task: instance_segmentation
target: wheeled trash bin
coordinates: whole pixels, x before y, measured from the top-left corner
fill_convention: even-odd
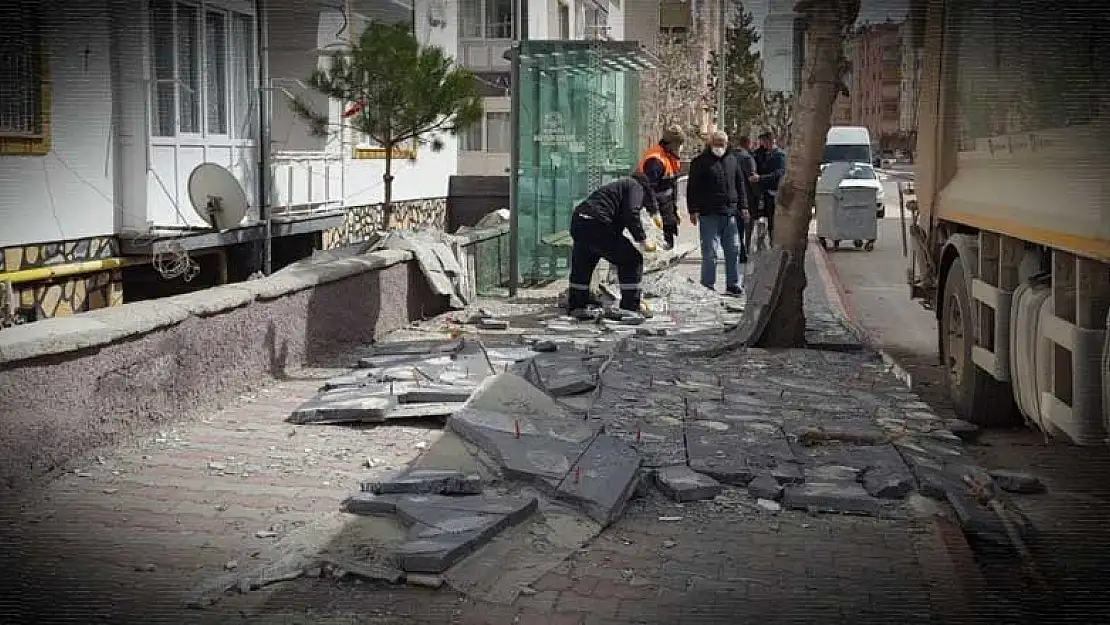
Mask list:
[[[861,166],[852,163],[845,162],[827,164],[817,181],[815,209],[818,241],[823,247],[837,249],[842,241],[852,241],[855,247],[871,251],[877,238],[878,218],[876,207],[878,203],[878,191],[875,187],[854,184],[853,169]]]

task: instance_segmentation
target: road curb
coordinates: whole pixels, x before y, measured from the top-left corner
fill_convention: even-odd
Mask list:
[[[878,355],[896,378],[912,391],[914,387],[912,375],[899,363],[897,359],[879,345],[873,336],[865,330],[858,321],[854,310],[847,296],[847,292],[836,268],[832,263],[827,250],[818,241],[812,241],[807,250],[814,255],[814,260],[825,288],[825,293],[833,313],[840,317],[845,324],[861,343]]]

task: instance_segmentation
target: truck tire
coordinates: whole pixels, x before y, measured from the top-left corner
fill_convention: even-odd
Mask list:
[[[942,365],[945,369],[945,378],[955,410],[961,419],[983,427],[993,427],[1013,425],[1021,423],[1020,413],[1017,409],[1010,385],[998,381],[975,365],[972,360],[972,349],[974,342],[974,327],[969,284],[960,258],[956,258],[949,268],[941,304],[939,331],[939,349]]]

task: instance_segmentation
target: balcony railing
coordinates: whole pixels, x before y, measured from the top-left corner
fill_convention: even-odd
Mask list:
[[[343,207],[344,191],[344,165],[342,155],[318,151],[280,151],[272,154],[272,195],[273,215],[278,216],[309,215],[333,211]]]

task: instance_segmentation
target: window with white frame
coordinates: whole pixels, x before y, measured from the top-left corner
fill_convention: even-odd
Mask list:
[[[32,139],[42,136],[45,116],[43,94],[44,69],[42,63],[42,52],[40,12],[41,0],[5,0],[0,6],[0,136]]]
[[[512,39],[513,0],[461,0],[460,5],[460,37],[468,39]]]
[[[498,153],[507,153],[511,152],[512,133],[510,112],[486,112],[482,119],[465,130],[459,133],[460,151]]]
[[[150,25],[152,68],[152,135],[159,137],[173,137],[179,135],[198,135],[243,138],[252,136],[253,127],[255,56],[253,16],[228,10],[218,3],[165,0],[150,0]]]

